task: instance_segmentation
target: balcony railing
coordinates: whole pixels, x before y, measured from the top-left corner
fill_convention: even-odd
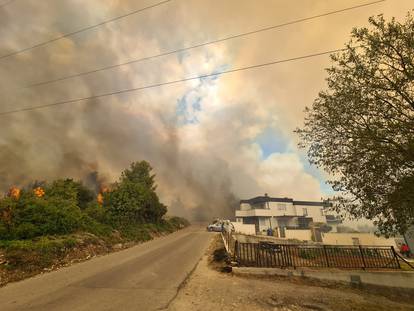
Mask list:
[[[298,215],[293,211],[289,211],[283,210],[285,211],[270,209],[253,209],[249,210],[236,210],[236,217],[252,217],[256,216],[261,217],[272,217],[283,216],[290,216],[293,217],[300,216],[302,215]]]

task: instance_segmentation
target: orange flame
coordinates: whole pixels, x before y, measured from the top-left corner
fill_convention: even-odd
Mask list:
[[[20,198],[21,190],[18,188],[14,186],[13,186],[9,189],[8,196],[10,197],[17,200]]]
[[[40,198],[41,196],[42,198],[45,194],[45,192],[43,188],[39,187],[38,187],[34,189],[33,188],[34,195]]]
[[[104,193],[106,193],[110,191],[110,188],[102,185],[100,191],[97,196],[97,201],[99,205],[103,205],[104,199]]]
[[[102,193],[99,193],[97,196],[97,201],[99,205],[102,205],[104,200],[103,201],[103,197]]]

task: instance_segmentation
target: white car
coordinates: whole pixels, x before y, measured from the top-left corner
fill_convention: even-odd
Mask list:
[[[216,222],[216,223],[209,224],[207,227],[207,231],[212,232],[222,232],[222,223],[220,223]]]

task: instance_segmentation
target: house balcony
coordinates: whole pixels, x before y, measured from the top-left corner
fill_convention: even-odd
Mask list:
[[[293,213],[288,213],[285,211],[278,211],[270,209],[252,209],[248,210],[236,210],[235,216],[238,217],[278,217],[283,216],[292,217],[296,217],[297,215]]]

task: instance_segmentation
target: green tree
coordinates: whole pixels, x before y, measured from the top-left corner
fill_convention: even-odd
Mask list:
[[[130,169],[124,170],[121,175],[120,182],[132,182],[130,183],[140,184],[144,186],[148,189],[152,191],[156,190],[155,180],[155,175],[151,174],[152,168],[147,161],[141,161],[139,162],[134,162],[130,165]]]
[[[0,199],[0,235],[1,239],[5,238],[7,239],[11,238],[13,234],[12,234],[14,227],[14,215],[16,210],[17,204],[17,200],[15,200],[9,197],[5,197]]]
[[[297,130],[302,140],[301,147],[308,147],[308,155],[310,162],[327,171],[333,178],[329,182],[339,195],[333,198],[335,209],[357,218],[365,217],[374,221],[380,231],[385,234],[404,233],[410,225],[414,224],[414,36],[414,22],[412,14],[408,13],[405,21],[401,23],[393,19],[388,22],[380,15],[369,19],[371,27],[354,29],[345,51],[331,56],[334,65],[328,69],[327,90],[320,92],[312,107],[306,109],[305,127]]]
[[[65,179],[60,179],[53,182],[50,186],[46,186],[46,198],[58,198],[62,200],[68,200],[74,203],[82,209],[85,209],[89,203],[95,200],[95,194],[91,190],[86,187],[80,182],[75,181],[72,179],[69,178]]]
[[[138,222],[136,223],[153,222],[160,222],[167,209],[163,204],[159,202],[159,198],[155,192],[156,187],[154,179],[155,175],[151,174],[152,169],[147,161],[133,162],[128,170],[123,171],[119,182],[115,184],[114,188],[109,192],[104,193],[104,207],[116,222],[125,223]]]

